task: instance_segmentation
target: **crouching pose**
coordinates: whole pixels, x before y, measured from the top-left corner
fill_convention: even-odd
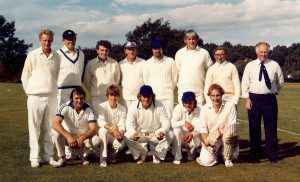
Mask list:
[[[212,84],[209,89],[208,94],[212,102],[208,102],[201,110],[200,117],[200,126],[199,130],[201,133],[202,147],[199,158],[197,158],[197,162],[201,165],[206,166],[212,166],[217,164],[218,155],[222,152],[225,163],[225,167],[229,167],[233,166],[232,162],[234,154],[237,151],[239,139],[238,132],[237,116],[236,107],[232,103],[228,103],[222,102],[222,95],[225,93],[222,87],[216,84]],[[237,154],[235,154],[235,158],[237,158]]]
[[[179,165],[182,158],[181,147],[184,147],[188,149],[188,160],[190,161],[194,160],[195,156],[195,149],[200,146],[200,132],[196,129],[200,128],[195,126],[200,124],[199,123],[200,108],[197,105],[196,95],[192,92],[184,92],[182,98],[182,104],[178,104],[175,108],[172,115],[172,124],[173,130],[175,137],[173,142],[173,146],[175,154],[173,163]]]
[[[100,167],[107,167],[106,159],[108,158],[109,162],[114,163],[116,162],[116,156],[117,152],[123,148],[125,144],[123,140],[123,136],[125,132],[126,111],[125,107],[119,104],[118,101],[120,97],[120,92],[118,86],[112,85],[107,88],[106,94],[108,98],[108,101],[101,103],[99,108],[101,109],[100,114],[98,119],[98,123],[100,127],[99,132],[99,136],[101,139],[102,143],[100,146]],[[109,149],[109,156],[107,156],[107,149]]]
[[[137,97],[138,97],[138,101],[133,102],[130,106],[127,114],[126,127],[126,131],[124,139],[132,154],[134,159],[136,160],[138,159],[137,163],[141,163],[145,161],[148,151],[145,144],[149,144],[153,154],[153,163],[157,164],[164,160],[168,149],[173,138],[174,137],[172,131],[169,130],[170,126],[170,122],[165,109],[162,103],[155,101],[155,95],[151,87],[147,85],[141,87]]]
[[[95,118],[93,109],[88,104],[84,102],[86,95],[84,91],[81,87],[77,87],[72,90],[70,97],[71,101],[62,104],[57,113],[52,126],[54,130],[55,130],[59,133],[54,136],[54,142],[57,149],[57,154],[59,158],[58,163],[59,163],[58,167],[62,166],[66,163],[65,150],[65,145],[70,147],[72,149],[80,149],[83,165],[89,164],[87,158],[91,150],[98,146],[99,146],[101,140],[96,134],[98,129],[97,122]],[[64,122],[62,125],[62,120]]]

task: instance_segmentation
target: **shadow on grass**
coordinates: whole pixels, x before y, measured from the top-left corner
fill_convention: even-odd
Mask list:
[[[289,142],[285,143],[279,143],[279,160],[282,160],[286,158],[293,157],[300,155],[300,144],[299,146],[297,142]],[[236,163],[251,163],[250,156],[249,151],[250,153],[250,144],[249,140],[240,140],[240,145],[239,143],[240,148],[239,157]],[[131,154],[125,154],[126,150],[120,151],[117,156],[117,162],[118,164],[127,163],[134,163],[136,162],[133,158]],[[261,157],[260,155],[261,162],[268,161],[265,151],[264,140],[260,143],[262,143],[261,152]],[[94,156],[96,155],[92,155],[88,158],[90,162],[91,163],[99,164],[99,157]],[[171,163],[173,162],[174,158],[170,151],[169,153],[168,151],[166,158],[167,159],[163,162]],[[82,165],[81,160],[77,159],[78,160],[68,161],[68,165]],[[186,160],[187,156],[187,152],[182,152],[183,158],[181,163],[185,163],[190,162]],[[146,162],[152,162],[152,156],[148,156],[146,159]],[[196,157],[200,156],[197,152]]]
[[[286,158],[294,157],[298,155],[300,155],[300,144],[299,146],[297,142],[288,142],[284,143],[279,143],[279,160],[282,160]],[[240,150],[239,157],[237,161],[237,163],[249,163],[251,162],[250,157],[250,141],[248,140],[241,140],[240,143]],[[260,158],[264,160],[267,160],[267,156],[265,152],[264,139],[261,143],[262,145],[261,150],[261,154]]]

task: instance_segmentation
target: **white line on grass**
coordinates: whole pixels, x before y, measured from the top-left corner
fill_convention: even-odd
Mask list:
[[[300,136],[300,134],[298,133],[291,132],[286,130],[280,129],[279,128],[276,130],[286,133],[298,136]],[[250,123],[246,120],[236,119],[239,121],[241,121],[245,123]],[[173,102],[177,105],[179,103],[177,102]],[[264,127],[264,125],[260,125],[263,127]]]
[[[298,133],[291,132],[286,130],[280,129],[278,128],[277,130],[282,132],[294,135],[299,136],[300,136],[300,134]],[[246,120],[236,119],[239,121],[241,121],[245,123],[250,123]],[[260,125],[263,127],[264,127],[264,125]]]

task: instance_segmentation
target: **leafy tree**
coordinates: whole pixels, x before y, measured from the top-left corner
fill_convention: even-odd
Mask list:
[[[27,44],[22,40],[19,39],[15,37],[15,23],[14,21],[10,22],[7,22],[7,21],[3,15],[0,15],[0,63],[3,67],[2,79],[4,79],[19,80],[26,56],[27,50],[33,45],[31,44]]]
[[[292,52],[286,47],[288,46],[281,46],[277,45],[279,46],[274,47],[270,54],[270,59],[272,59],[278,62],[280,64],[278,65],[284,66],[284,64],[286,57]]]
[[[140,25],[136,26],[136,28],[132,31],[126,34],[127,41],[132,41],[136,42],[139,47],[139,49],[138,56],[143,58],[146,59],[150,58],[152,56],[151,47],[151,42],[155,39],[161,39],[165,42],[164,53],[166,55],[174,58],[174,57],[176,53],[184,44],[183,40],[184,38],[184,32],[186,31],[179,29],[181,30],[173,29],[171,27],[169,21],[163,21],[163,19],[158,19],[154,21],[150,19],[147,20],[147,21]]]

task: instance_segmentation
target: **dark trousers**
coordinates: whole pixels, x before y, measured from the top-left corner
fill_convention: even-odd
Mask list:
[[[276,96],[273,94],[256,94],[250,93],[250,98],[252,102],[252,106],[251,110],[248,110],[249,127],[250,137],[250,148],[251,148],[250,152],[252,159],[260,159],[261,141],[261,119],[263,118],[264,121],[265,139],[266,154],[267,154],[269,160],[276,159],[278,156],[278,145],[277,130],[277,126],[278,108]]]

